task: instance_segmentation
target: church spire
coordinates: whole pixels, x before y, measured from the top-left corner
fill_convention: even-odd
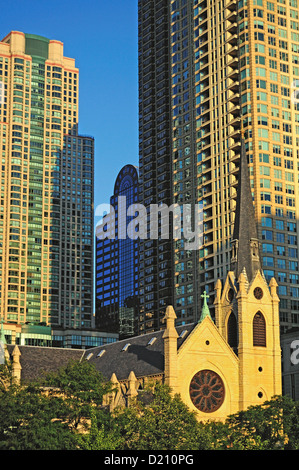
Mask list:
[[[241,273],[246,273],[248,281],[250,283],[254,275],[261,267],[259,252],[259,243],[256,224],[248,167],[244,141],[242,136],[241,145],[241,151],[236,206],[234,228],[232,243],[231,271],[234,271],[237,280]]]

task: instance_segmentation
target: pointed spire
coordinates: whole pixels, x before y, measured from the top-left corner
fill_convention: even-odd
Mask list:
[[[211,319],[210,311],[207,303],[207,299],[209,299],[209,297],[206,292],[205,290],[202,296],[201,294],[201,298],[203,298],[203,304],[200,318],[199,323],[200,323],[207,317],[209,317]]]
[[[259,243],[253,202],[245,146],[243,136],[241,142],[241,152],[236,206],[234,228],[232,243],[231,271],[234,271],[237,280],[241,272],[245,269],[249,284],[257,270],[261,270],[261,266],[259,252]]]
[[[178,336],[175,326],[175,321],[177,318],[174,308],[172,306],[168,306],[166,310],[166,313],[164,319],[166,322],[166,328],[164,332],[163,337],[164,339],[169,338],[175,338],[175,340]]]
[[[222,284],[220,279],[218,279],[215,286],[216,295],[215,298],[214,303],[220,302],[221,298],[221,296]]]
[[[137,379],[135,373],[132,371],[131,371],[128,378],[128,385],[127,396],[130,397],[134,397],[138,395],[137,388],[136,390],[137,383]]]

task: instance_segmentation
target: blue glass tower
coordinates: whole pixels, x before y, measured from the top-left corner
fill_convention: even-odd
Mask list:
[[[110,200],[110,205],[115,210],[104,216],[102,223],[96,227],[96,326],[103,331],[120,334],[120,338],[132,336],[137,333],[139,274],[139,240],[133,240],[127,236],[127,227],[132,217],[127,217],[127,209],[134,204],[138,204],[138,169],[131,165],[125,165],[118,175],[115,184],[114,193]],[[98,235],[108,231],[105,239]],[[120,200],[125,201],[125,207],[120,207]]]

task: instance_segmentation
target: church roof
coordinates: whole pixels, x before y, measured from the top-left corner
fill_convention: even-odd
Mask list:
[[[164,373],[164,343],[163,336],[164,330],[134,337],[108,344],[86,350],[57,348],[49,347],[25,346],[17,345],[21,354],[20,359],[20,364],[22,368],[22,382],[27,383],[33,381],[42,375],[51,372],[57,372],[60,368],[65,366],[72,360],[79,361],[84,359],[95,365],[95,368],[103,375],[105,379],[109,380],[114,372],[118,380],[126,380],[132,370],[136,377],[141,377],[157,375]],[[177,327],[178,338],[177,343],[179,349],[196,325],[196,323]],[[14,345],[7,345],[8,351],[11,357],[15,347]]]
[[[157,375],[164,373],[164,342],[163,338],[164,330],[134,337],[85,351],[85,360],[89,357],[89,361],[94,364],[97,370],[102,373],[105,378],[110,379],[112,374],[115,373],[118,380],[126,380],[132,370],[136,377],[141,377]],[[177,342],[178,350],[196,325],[196,323],[191,324],[177,327],[176,329],[179,336]]]
[[[72,349],[55,348],[51,347],[25,346],[17,345],[18,348],[21,354],[20,358],[20,362],[22,369],[22,382],[27,383],[31,382],[42,376],[44,373],[55,372],[72,360],[78,361],[82,358],[84,351],[80,350]],[[7,345],[8,351],[11,357],[16,346],[13,345]]]

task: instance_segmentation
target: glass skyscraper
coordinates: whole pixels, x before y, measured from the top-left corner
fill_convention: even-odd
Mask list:
[[[78,136],[79,72],[74,59],[64,57],[62,42],[34,35],[13,31],[0,42],[0,81],[2,91],[0,105],[0,135],[2,163],[0,205],[0,315],[6,322],[22,324],[27,323],[40,323],[57,327],[92,327],[94,323],[92,300],[93,294],[93,174],[94,138]]]
[[[201,305],[200,295],[205,289],[212,297],[217,278],[224,279],[230,265],[231,248],[242,134],[244,138],[261,249],[262,266],[267,280],[274,276],[279,285],[281,329],[299,325],[298,234],[299,201],[298,197],[299,119],[298,90],[299,68],[299,12],[297,0],[174,0],[168,1],[139,0],[139,90],[141,202],[146,203],[145,185],[153,189],[154,198],[159,194],[158,184],[163,182],[172,191],[163,199],[167,203],[202,203],[204,208],[204,235],[203,246],[199,251],[189,252],[184,247],[183,240],[174,241],[173,246],[169,245],[171,284],[169,294],[180,323],[197,320]],[[163,310],[146,299],[141,284],[141,301],[144,308],[144,332],[160,326]],[[152,249],[151,264],[155,280],[160,272],[158,260],[160,243]],[[160,290],[153,281],[151,296],[158,301]],[[141,242],[141,254],[145,249],[145,243]],[[141,283],[146,272],[141,269]],[[164,149],[165,168],[161,157]]]
[[[110,200],[111,211],[104,216],[102,221],[96,228],[96,325],[100,330],[119,334],[120,338],[132,336],[138,331],[139,291],[139,240],[128,233],[129,224],[136,216],[127,216],[128,209],[132,207],[134,215],[138,202],[138,169],[132,165],[125,165],[119,173],[115,183],[113,195]]]

